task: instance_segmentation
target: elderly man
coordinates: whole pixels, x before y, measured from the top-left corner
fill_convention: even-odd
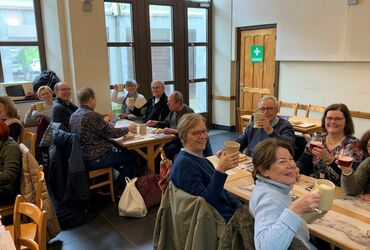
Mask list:
[[[166,118],[170,111],[167,105],[167,97],[165,93],[165,87],[163,82],[158,80],[154,80],[151,84],[152,95],[154,95],[152,97],[148,99],[147,103],[141,108],[140,109],[135,107],[131,113],[137,116],[144,116],[142,121],[146,122],[150,120],[162,121]]]
[[[235,140],[240,143],[240,152],[247,148],[248,148],[247,155],[253,156],[255,146],[260,142],[267,138],[272,137],[276,137],[281,139],[287,142],[294,148],[295,138],[294,130],[292,126],[288,121],[281,118],[277,116],[278,111],[277,102],[276,98],[272,96],[265,96],[260,99],[257,106],[258,110],[264,114],[263,118],[249,124],[246,129],[244,133]]]
[[[190,108],[190,107],[183,103],[183,95],[178,91],[174,91],[168,98],[167,104],[170,111],[170,112],[164,121],[160,121],[150,120],[147,122],[147,126],[153,127],[164,128],[164,133],[169,134],[176,134],[177,132],[176,128],[178,123],[178,122],[183,115],[189,113],[194,113],[193,109]]]
[[[133,119],[137,118],[135,115],[131,114],[131,113],[135,107],[139,109],[145,105],[146,104],[146,100],[144,96],[140,94],[139,94],[137,90],[138,86],[137,82],[134,80],[127,80],[125,83],[125,87],[127,91],[127,92],[120,96],[118,94],[118,85],[114,85],[114,89],[112,93],[111,98],[112,102],[114,102],[122,105],[120,117],[122,119]],[[130,98],[134,101],[129,101],[131,100],[128,98]]]
[[[91,88],[83,88],[78,91],[78,98],[80,106],[71,116],[69,125],[71,133],[79,134],[84,161],[88,169],[92,170],[109,167],[117,169],[120,173],[117,181],[118,185],[118,190],[122,191],[124,184],[124,177],[127,176],[131,178],[134,176],[136,164],[136,156],[133,152],[125,150],[120,152],[114,151],[110,138],[117,138],[125,135],[130,131],[136,131],[136,125],[131,125],[127,128],[115,128],[104,120],[100,114],[94,111],[96,104],[96,100],[94,92]]]
[[[67,128],[68,128],[69,122],[70,117],[73,112],[77,110],[77,106],[70,101],[71,95],[71,89],[69,84],[64,82],[58,82],[54,87],[54,91],[56,95],[56,98],[53,105],[52,110],[51,121],[53,122],[57,122],[62,124]]]

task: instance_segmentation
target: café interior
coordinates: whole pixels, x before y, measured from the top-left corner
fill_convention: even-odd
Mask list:
[[[19,25],[12,16],[11,8],[18,10],[23,5],[34,10],[35,20],[31,26],[22,19],[23,28],[15,32],[28,33],[27,29],[35,28],[35,41],[4,39],[5,29],[0,28],[0,85],[16,82],[31,82],[42,70],[51,70],[64,82],[70,85],[72,94],[71,101],[78,105],[77,91],[85,87],[93,88],[97,102],[95,111],[103,115],[120,111],[120,106],[110,101],[114,86],[135,78],[139,86],[138,91],[148,99],[152,96],[151,85],[152,80],[163,80],[167,97],[174,91],[180,91],[183,95],[185,104],[204,117],[210,145],[214,154],[225,148],[224,141],[235,141],[253,121],[261,98],[268,96],[276,97],[277,115],[290,122],[296,136],[303,138],[304,144],[299,146],[302,155],[306,143],[322,132],[323,115],[330,104],[343,103],[348,107],[354,126],[353,136],[360,139],[370,127],[370,18],[370,2],[365,0],[318,0],[304,1],[282,0],[173,0],[40,0],[12,1],[0,1],[0,10],[8,11],[6,15],[2,14],[1,19],[13,20],[6,29]],[[174,237],[175,224],[183,220],[181,216],[174,220],[171,225],[161,222],[157,215],[164,205],[158,204],[147,209],[147,214],[141,218],[119,216],[119,197],[104,195],[99,190],[91,190],[90,208],[93,215],[82,225],[62,230],[46,243],[48,249],[202,249],[205,235]],[[341,187],[335,187],[335,198],[331,209],[306,220],[310,236],[325,244],[315,246],[321,249],[368,249],[370,245],[370,202],[359,198],[345,198]],[[249,169],[252,163],[251,157],[242,158],[238,167],[228,172],[223,188],[240,201],[247,204],[251,199],[254,182]],[[25,64],[21,78],[15,78],[15,65],[10,57],[6,60],[7,48],[11,47],[33,46],[38,48],[38,57]],[[138,154],[146,156],[149,171],[142,170],[142,175],[159,172],[154,165],[159,163],[149,153],[150,149],[159,157],[159,148],[172,139],[162,140]],[[292,191],[293,199],[307,193],[307,188],[316,182],[314,177],[302,175]],[[15,104],[21,121],[35,100],[15,100]],[[220,235],[216,245],[208,245],[207,249],[246,249],[225,243]],[[14,242],[2,243],[5,236],[0,238],[0,244],[14,250]],[[136,153],[140,145],[123,145]],[[219,161],[217,155],[207,157],[216,166]],[[36,132],[38,125],[25,128],[31,132]],[[167,236],[173,245],[166,245],[162,240]],[[214,232],[212,226],[198,233]],[[6,217],[0,208],[0,217]]]

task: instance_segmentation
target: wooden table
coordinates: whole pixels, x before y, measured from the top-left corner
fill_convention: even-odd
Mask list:
[[[292,124],[294,131],[299,132],[303,134],[313,134],[321,131],[321,120],[316,118],[305,117],[295,116],[291,116],[290,115],[289,120],[292,119],[299,120],[303,122],[302,124],[296,125]],[[242,115],[241,118],[243,120],[249,122],[251,119],[251,115]]]
[[[160,149],[167,143],[173,140],[176,136],[172,134],[156,134],[148,133],[145,135],[135,135],[135,138],[127,140],[122,137],[114,139],[113,140],[122,147],[126,148],[129,150],[134,150],[144,158],[147,162],[149,173],[155,173],[155,159],[158,155],[160,153]],[[125,120],[118,120],[114,127],[127,127],[133,121]],[[145,148],[146,152],[141,149]]]
[[[292,123],[294,130],[303,134],[313,134],[317,132],[321,132],[321,120],[316,118],[304,117],[295,116],[291,116],[290,118],[289,116],[289,121],[294,120],[298,120],[302,122],[304,122],[303,123],[295,125]]]
[[[334,201],[332,209],[323,216],[312,223],[307,225],[311,234],[327,241],[343,249],[370,249],[370,202],[363,201],[356,197],[347,197],[343,200],[341,188],[337,187],[336,190],[336,198]],[[245,173],[232,173],[235,177],[225,183],[225,189],[245,202],[249,202],[254,182],[250,172],[235,167],[235,171],[243,172]],[[305,188],[315,182],[315,178],[304,176],[302,175],[298,183],[294,184],[293,193],[299,196],[308,192]]]

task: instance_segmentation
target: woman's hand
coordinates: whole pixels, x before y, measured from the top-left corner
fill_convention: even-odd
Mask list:
[[[218,159],[219,158],[220,158],[222,154],[224,151],[222,148],[221,150],[217,151],[216,155]]]
[[[36,110],[36,105],[34,104],[33,103],[30,107],[31,112],[34,110]]]
[[[128,119],[128,115],[126,114],[120,114],[119,117],[121,119]]]
[[[325,145],[315,145],[315,147],[311,150],[312,154],[328,163],[329,163],[333,162],[334,158],[328,151],[324,146]]]
[[[220,158],[220,159],[216,168],[217,171],[224,173],[228,170],[236,167],[239,163],[239,152],[231,153],[227,154],[224,152],[222,152]]]
[[[362,194],[364,195],[360,195],[360,198],[365,201],[370,201],[370,194]]]
[[[154,120],[151,120],[147,121],[146,125],[149,127],[155,127],[158,123],[159,122]]]
[[[316,192],[312,192],[302,196],[294,201],[292,203],[289,209],[293,212],[302,217],[305,214],[313,212],[319,205],[319,199],[320,197],[318,193]]]

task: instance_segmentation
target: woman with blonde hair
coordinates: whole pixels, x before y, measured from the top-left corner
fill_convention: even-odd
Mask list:
[[[44,86],[40,86],[37,91],[38,98],[44,102],[36,103],[38,104],[33,104],[30,106],[30,110],[27,111],[24,118],[24,123],[26,124],[30,124],[38,122],[38,121],[42,116],[49,120],[50,120],[51,116],[51,112],[53,104],[53,100],[52,98],[53,92],[50,87],[49,87],[45,85]],[[38,106],[43,108],[41,108],[37,109]]]
[[[9,128],[9,136],[13,138],[16,142],[21,134],[23,126],[20,120],[19,121],[19,116],[16,108],[13,101],[7,96],[0,96],[0,119],[4,121],[5,123]]]

